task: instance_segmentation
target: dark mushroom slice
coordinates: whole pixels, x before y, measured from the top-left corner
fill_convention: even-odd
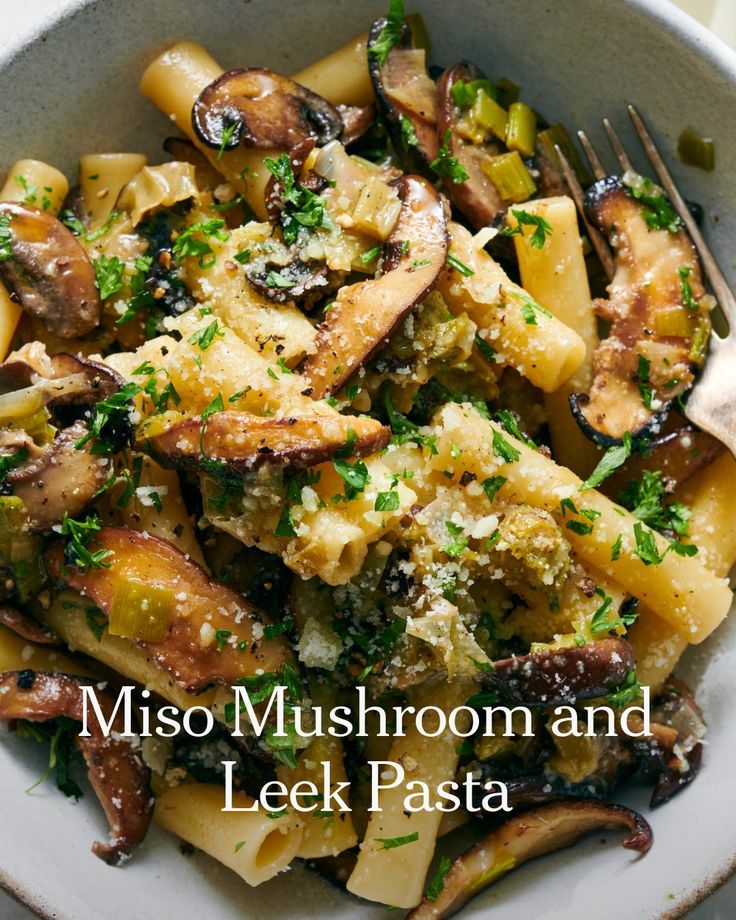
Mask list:
[[[541,807],[513,817],[457,858],[444,878],[441,891],[435,900],[425,899],[407,915],[406,920],[444,920],[455,914],[467,901],[512,870],[537,857],[558,851],[572,845],[585,835],[601,829],[622,829],[628,832],[622,846],[644,854],[650,849],[653,838],[651,827],[641,815],[622,806],[592,801],[570,801]]]
[[[402,152],[409,163],[424,172],[438,154],[436,93],[434,82],[427,73],[425,50],[412,46],[412,31],[406,20],[402,25],[399,43],[393,46],[385,57],[376,51],[376,45],[387,23],[385,17],[374,21],[369,33],[368,44],[369,71],[376,95],[379,113],[383,116],[396,149]]]
[[[357,106],[338,104],[337,108],[343,122],[343,131],[340,139],[343,145],[347,147],[360,139],[369,131],[373,124],[375,116],[375,110],[373,105]]]
[[[113,714],[115,701],[112,694],[83,678],[60,674],[28,670],[6,672],[0,676],[0,721],[23,719],[34,722],[44,722],[63,716],[82,723],[85,707],[83,687],[92,686],[104,718],[112,723],[112,731],[105,735],[96,717],[88,720],[89,737],[76,737],[74,743],[87,763],[88,777],[103,808],[110,826],[110,843],[95,842],[91,850],[109,865],[119,865],[144,838],[152,819],[153,799],[150,788],[150,773],[130,740],[124,738],[125,724],[122,713]]]
[[[0,623],[8,628],[24,639],[37,645],[58,646],[62,644],[61,640],[55,632],[45,625],[38,622],[16,608],[5,604],[0,604]]]
[[[314,398],[321,398],[337,390],[385,343],[411,310],[433,290],[446,260],[449,243],[442,197],[426,180],[413,176],[406,176],[395,181],[402,204],[397,223],[386,244],[381,277],[342,288],[326,319],[319,327],[316,340],[317,350],[307,358],[303,368]]]
[[[287,150],[308,139],[313,139],[320,146],[342,135],[343,122],[338,109],[322,97],[288,78],[269,70],[257,68],[245,68],[228,71],[217,78],[201,92],[192,109],[192,123],[194,130],[203,143],[217,149],[231,150],[241,144],[252,147]]]
[[[236,475],[245,475],[265,464],[274,464],[295,469],[311,466],[330,459],[352,441],[351,455],[366,456],[386,447],[391,431],[373,419],[332,414],[306,416],[262,417],[234,411],[213,414],[204,423],[198,418],[192,418],[176,423],[160,433],[147,433],[145,424],[136,439],[138,446],[166,468],[206,471],[214,461]]]
[[[22,500],[29,518],[28,527],[34,532],[48,531],[61,521],[65,512],[75,518],[90,502],[97,491],[106,481],[109,471],[107,461],[90,453],[91,443],[86,444],[78,450],[75,445],[87,432],[86,426],[80,421],[61,431],[46,447],[41,455],[11,470],[6,477],[14,495]]]
[[[494,662],[494,670],[483,674],[484,685],[497,690],[508,700],[530,706],[550,706],[573,703],[577,700],[594,698],[610,692],[621,685],[635,664],[633,649],[625,639],[607,638],[580,646],[547,650],[501,660]]]
[[[264,259],[253,265],[246,268],[246,276],[251,286],[263,296],[275,303],[298,302],[302,309],[308,309],[315,301],[323,299],[335,286],[330,280],[330,272],[325,264],[320,262],[306,263],[296,256],[286,266],[272,264]],[[278,282],[274,285],[274,276],[278,277]]]
[[[605,445],[620,441],[626,431],[638,438],[657,436],[673,400],[691,388],[698,363],[702,363],[710,329],[708,314],[710,303],[703,285],[701,269],[694,246],[685,232],[670,221],[668,230],[654,211],[635,197],[619,177],[607,177],[596,182],[585,197],[589,220],[608,237],[615,254],[615,275],[608,288],[609,298],[594,301],[596,313],[611,324],[610,333],[599,345],[593,357],[594,379],[589,393],[571,395],[571,407],[585,435]]]
[[[27,205],[4,202],[0,204],[0,219],[7,220],[10,239],[10,257],[0,261],[0,278],[12,292],[24,311],[40,320],[49,332],[62,338],[76,338],[91,332],[100,324],[102,305],[95,281],[95,272],[90,258],[72,233],[52,214]]]
[[[675,730],[677,734],[676,741],[664,750],[663,768],[657,777],[651,800],[651,807],[662,805],[696,778],[702,765],[703,745],[702,741],[706,732],[706,726],[700,709],[692,693],[684,683],[671,677],[661,690],[652,708],[652,717],[657,723]]]
[[[484,161],[503,152],[505,148],[500,142],[485,138],[481,143],[475,143],[463,136],[459,129],[463,113],[453,98],[452,87],[459,81],[469,83],[486,78],[475,65],[467,61],[462,61],[445,71],[437,82],[438,116],[438,139],[446,141],[449,155],[455,157],[468,176],[465,181],[458,183],[448,180],[443,186],[453,204],[470,222],[477,229],[488,226],[505,207],[504,201],[483,168]]]
[[[109,634],[124,636],[142,648],[188,692],[197,693],[218,682],[230,687],[242,677],[278,670],[293,657],[284,637],[264,639],[261,624],[269,625],[265,615],[240,595],[217,580],[211,579],[201,567],[167,541],[123,527],[105,526],[94,536],[90,551],[106,550],[109,554],[100,568],[79,569],[65,554],[64,544],[58,541],[48,549],[45,558],[48,573],[89,598],[109,616]]]
[[[600,489],[613,498],[625,489],[629,482],[640,480],[644,472],[661,472],[670,493],[687,481],[692,475],[711,463],[724,449],[723,445],[712,436],[688,425],[684,425],[648,443],[645,452],[635,452],[627,461],[624,467],[618,470],[603,483]]]

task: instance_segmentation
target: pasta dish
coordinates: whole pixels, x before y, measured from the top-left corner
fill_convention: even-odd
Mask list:
[[[154,821],[258,886],[298,861],[357,897],[408,910],[412,919],[444,918],[529,859],[568,846],[595,829],[623,829],[625,846],[645,854],[654,837],[647,819],[615,801],[623,785],[647,783],[653,807],[666,802],[698,776],[706,726],[693,694],[672,672],[687,646],[702,642],[726,616],[733,598],[727,575],[736,558],[736,526],[729,509],[736,468],[730,452],[683,417],[719,315],[692,242],[662,188],[633,171],[593,180],[566,129],[526,104],[522,87],[469,61],[431,63],[425,23],[392,0],[389,12],[348,45],[293,76],[242,64],[226,72],[201,45],[183,41],[157,55],[142,72],[140,90],[171,126],[159,163],[132,152],[86,153],[72,182],[51,164],[29,159],[10,165],[0,199],[0,718],[18,735],[49,747],[49,769],[63,794],[78,799],[82,764],[111,828],[92,852],[113,866],[129,858]],[[614,276],[608,278],[589,241],[596,232],[612,247]],[[567,163],[587,192],[581,217],[563,175]]]

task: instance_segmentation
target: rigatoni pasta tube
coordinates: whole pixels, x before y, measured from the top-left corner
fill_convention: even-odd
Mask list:
[[[223,69],[202,46],[191,42],[180,42],[158,56],[144,72],[140,82],[140,89],[202,152],[235,189],[243,195],[260,219],[267,217],[264,200],[264,189],[271,176],[263,164],[264,156],[279,156],[280,151],[251,148],[240,146],[219,156],[218,151],[203,144],[192,127],[192,108],[201,91],[223,73]]]
[[[335,104],[343,103],[348,105],[363,106],[370,104],[374,98],[373,88],[368,69],[367,34],[361,34],[341,48],[329,55],[315,62],[293,75],[292,79]]]
[[[698,643],[708,636],[727,615],[733,598],[727,581],[712,574],[697,557],[682,557],[668,551],[659,564],[646,565],[636,553],[635,526],[652,542],[661,556],[667,550],[668,542],[596,490],[579,491],[582,482],[575,474],[513,438],[494,423],[483,419],[469,405],[446,405],[437,415],[437,455],[430,459],[438,472],[450,466],[453,441],[462,451],[462,464],[455,463],[456,471],[462,467],[476,474],[480,480],[498,473],[507,478],[502,494],[505,501],[519,501],[548,511],[565,529],[565,535],[582,561],[599,569],[671,624],[689,642]],[[518,452],[518,460],[506,462],[499,455],[499,438]],[[585,509],[594,519],[565,512],[560,503],[569,498],[578,509]],[[620,536],[618,559],[612,559],[612,549]],[[579,520],[578,526],[570,528],[571,519]]]
[[[256,886],[268,880],[287,868],[296,855],[303,834],[303,823],[294,815],[284,811],[279,818],[270,818],[264,810],[249,812],[223,812],[224,790],[219,786],[191,783],[170,789],[157,799],[154,816],[157,823],[206,853],[234,871],[250,885]],[[233,792],[233,806],[237,808],[251,808],[255,800],[243,793]]]
[[[507,277],[503,270],[476,242],[465,228],[451,221],[449,225],[451,239],[450,252],[466,267],[462,273],[450,265],[441,273],[438,288],[453,313],[466,313],[478,327],[478,335],[498,353],[496,361],[514,368],[546,393],[555,391],[578,370],[585,358],[585,343],[577,332],[547,312],[529,306],[530,296]]]
[[[693,475],[677,493],[677,498],[690,508],[689,540],[698,546],[700,558],[715,575],[726,576],[736,561],[736,518],[732,510],[732,500],[736,484],[736,462],[730,452],[726,452],[704,469]],[[635,651],[639,681],[656,691],[671,673],[687,646],[687,642],[668,622],[644,610],[627,635]]]
[[[121,190],[147,164],[147,156],[136,153],[103,153],[83,155],[80,160],[80,186],[82,197],[82,209],[84,214],[88,216],[90,229],[94,229],[103,223],[112,212]]]
[[[427,872],[434,854],[436,840],[443,814],[440,810],[405,811],[404,801],[407,791],[404,784],[379,791],[379,810],[372,813],[354,870],[347,883],[348,890],[366,899],[405,908],[413,907],[421,900]],[[424,737],[414,724],[406,727],[406,736],[394,738],[387,761],[401,764],[405,771],[405,781],[422,781],[434,790],[442,783],[453,779],[459,757],[457,750],[458,739],[449,729],[437,738]],[[463,704],[471,693],[468,681],[458,680],[441,686],[419,687],[410,701],[418,709],[430,705],[438,705],[446,713]],[[398,847],[386,848],[381,841],[406,837],[414,838]]]
[[[545,394],[553,451],[557,461],[582,476],[587,475],[596,465],[601,453],[582,432],[571,412],[568,398],[572,393],[589,392],[592,381],[592,356],[598,344],[598,338],[576,209],[573,201],[565,196],[531,201],[524,204],[524,212],[532,217],[546,221],[550,229],[545,235],[542,247],[531,242],[535,227],[519,223],[512,208],[507,215],[508,226],[518,231],[514,238],[522,285],[534,300],[579,334],[586,346],[585,358],[573,375],[554,392]]]
[[[11,167],[0,191],[0,201],[5,201],[21,203],[26,202],[57,215],[68,192],[69,186],[67,179],[59,170],[41,161],[30,159],[16,161]],[[0,361],[4,360],[8,352],[22,312],[20,306],[12,301],[9,293],[4,285],[0,284]]]

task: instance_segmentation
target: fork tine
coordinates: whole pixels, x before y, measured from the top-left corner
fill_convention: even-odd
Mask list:
[[[697,250],[714,294],[732,328],[736,327],[736,300],[712,252],[677,188],[672,177],[639,113],[633,105],[629,104],[627,108],[636,131],[659,180],[667,193],[674,207],[685,226]]]
[[[582,219],[592,245],[598,256],[608,281],[612,279],[614,272],[614,260],[608,244],[602,234],[590,224],[585,213],[584,200],[584,192],[576,175],[558,144],[554,146],[559,159],[566,182],[579,213]]]
[[[607,118],[603,118],[603,125],[609,141],[623,171],[633,171],[633,166],[623,145],[611,121]]]
[[[590,141],[584,131],[580,130],[577,133],[582,146],[592,171],[596,179],[601,179],[605,177],[607,173],[595,149]]]

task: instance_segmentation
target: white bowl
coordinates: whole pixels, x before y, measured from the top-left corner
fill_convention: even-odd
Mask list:
[[[635,101],[654,129],[687,196],[705,205],[707,233],[732,281],[736,281],[731,242],[736,236],[736,172],[725,165],[736,146],[736,55],[669,3],[655,0],[415,0],[428,23],[434,46],[433,61],[448,64],[467,56],[492,76],[507,75],[524,86],[524,99],[571,127],[586,127],[601,144],[600,117],[613,117],[635,150],[623,103]],[[162,140],[171,130],[163,117],[136,92],[139,75],[154,53],[175,40],[187,38],[203,42],[226,67],[260,65],[291,73],[359,33],[388,5],[384,0],[95,0],[63,0],[56,20],[39,23],[21,43],[0,37],[3,128],[0,132],[0,165],[28,155],[45,159],[74,175],[80,153],[138,149],[160,158]],[[0,882],[41,914],[61,920],[147,920],[168,915],[187,920],[206,916],[226,920],[337,916],[354,920],[386,916],[385,909],[360,903],[299,868],[254,890],[201,853],[185,859],[174,839],[154,828],[144,846],[124,869],[110,869],[89,852],[90,843],[107,833],[103,816],[91,792],[75,808],[49,782],[29,795],[23,793],[44,770],[41,750],[4,732],[0,733]],[[692,652],[680,673],[693,685],[710,724],[704,769],[696,782],[667,806],[649,815],[644,790],[631,790],[618,798],[649,816],[655,832],[654,848],[639,860],[610,841],[605,848],[596,838],[525,867],[471,902],[462,917],[627,920],[679,916],[736,869],[736,786],[732,773],[736,755],[736,670],[734,664],[735,623]],[[678,165],[673,154],[674,140],[686,124],[715,135],[719,169],[711,175]]]

